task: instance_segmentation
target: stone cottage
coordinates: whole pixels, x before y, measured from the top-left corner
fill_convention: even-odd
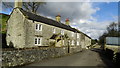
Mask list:
[[[60,18],[61,20],[61,16],[59,15],[56,16],[56,20],[53,20],[39,15],[33,14],[35,13],[31,13],[27,11],[26,11],[19,7],[15,7],[10,15],[10,17],[7,22],[7,31],[6,38],[7,44],[8,46],[12,46],[16,48],[25,48],[34,47],[47,46],[64,47],[69,46],[73,47],[78,46],[78,47],[87,48],[85,47],[91,45],[91,38],[89,37],[85,34],[76,29],[71,27],[69,24],[69,19],[66,19],[65,24],[61,23]]]

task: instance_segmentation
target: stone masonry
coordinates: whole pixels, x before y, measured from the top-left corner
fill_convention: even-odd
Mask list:
[[[4,67],[5,66],[9,67],[10,66],[18,66],[28,64],[33,62],[40,61],[44,59],[50,58],[63,56],[71,53],[80,52],[81,51],[79,47],[71,47],[70,49],[70,53],[68,53],[68,47],[62,47],[58,48],[54,47],[45,47],[41,48],[37,48],[31,49],[17,50],[8,50],[2,51],[2,66]]]

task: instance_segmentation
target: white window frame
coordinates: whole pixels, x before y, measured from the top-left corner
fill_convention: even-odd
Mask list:
[[[35,24],[35,30],[38,31],[42,31],[42,25],[40,24]],[[37,25],[37,29],[36,27]]]
[[[79,45],[79,41],[77,41],[77,45]]]
[[[77,38],[79,38],[80,37],[78,33],[77,34]]]
[[[74,40],[72,40],[71,43],[71,45],[74,45]]]
[[[53,29],[53,33],[56,33],[56,29],[54,27]]]
[[[74,37],[74,32],[72,32],[72,37]]]
[[[61,34],[64,35],[64,30],[61,30]]]
[[[42,43],[42,38],[40,37],[35,37],[34,40],[34,44],[38,46],[40,46]],[[35,39],[37,39],[37,43],[35,43]],[[40,38],[40,42],[39,40]]]
[[[65,41],[63,39],[63,45],[65,45]]]

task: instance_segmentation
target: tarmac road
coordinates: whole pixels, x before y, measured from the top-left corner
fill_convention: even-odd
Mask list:
[[[58,58],[48,59],[38,62],[27,65],[25,66],[106,66],[106,65],[102,60],[100,56],[97,52],[89,50],[84,50],[84,51],[68,56],[66,56]]]

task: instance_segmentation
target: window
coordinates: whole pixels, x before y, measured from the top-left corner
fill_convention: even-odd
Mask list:
[[[42,39],[38,38],[38,44],[42,43],[41,42],[40,40]]]
[[[57,32],[56,31],[54,27],[53,29],[53,33]]]
[[[42,25],[40,24],[36,24],[35,27],[36,30],[41,31],[42,29]]]
[[[79,41],[77,41],[77,45],[79,45]]]
[[[37,38],[35,38],[35,44],[37,44]]]
[[[64,35],[64,31],[62,30],[61,29],[61,34]]]
[[[77,38],[79,38],[79,34],[77,32]]]
[[[63,41],[63,45],[65,45],[64,40]]]
[[[74,45],[74,40],[72,40],[72,44],[70,45]]]
[[[74,37],[74,32],[72,32],[72,37]]]
[[[34,41],[36,42],[34,42],[36,46],[37,45],[41,45],[41,42],[42,38],[40,37],[36,37]]]
[[[38,24],[36,24],[36,30],[38,30]]]

